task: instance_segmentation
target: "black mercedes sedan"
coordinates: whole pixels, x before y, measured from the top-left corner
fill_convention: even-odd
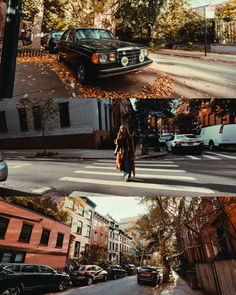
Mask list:
[[[18,295],[25,291],[45,291],[53,288],[54,290],[62,291],[66,289],[70,284],[70,278],[68,274],[62,272],[58,272],[52,268],[46,265],[32,264],[0,264],[0,295]]]
[[[65,31],[57,45],[59,50],[58,57],[59,61],[64,61],[71,65],[75,69],[78,80],[83,84],[84,84],[97,78],[104,78],[136,71],[151,64],[153,62],[148,57],[148,50],[146,46],[142,45],[138,45],[133,43],[121,41],[115,38],[111,31],[105,29],[87,28],[79,28]]]

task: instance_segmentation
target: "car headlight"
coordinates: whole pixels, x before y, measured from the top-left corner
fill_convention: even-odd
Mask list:
[[[108,60],[108,55],[104,53],[100,53],[99,56],[99,62],[102,63],[106,63]]]
[[[140,50],[140,54],[141,52],[144,56],[145,57],[149,56],[148,55],[148,49],[146,48],[144,48]]]

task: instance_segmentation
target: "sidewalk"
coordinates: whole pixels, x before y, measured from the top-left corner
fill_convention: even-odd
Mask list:
[[[164,50],[158,51],[157,50],[156,54],[168,55],[172,56],[185,57],[194,58],[212,61],[226,62],[229,63],[236,63],[236,55],[224,54],[211,53],[207,53],[207,56],[205,56],[204,52],[192,51],[194,52],[182,50],[162,49]],[[150,56],[152,55],[151,53]]]
[[[201,291],[193,289],[181,278],[175,273],[174,274],[175,282],[172,284],[166,284],[162,285],[160,292],[158,295],[207,295]]]
[[[85,149],[47,149],[48,157],[42,157],[38,154],[42,153],[42,149],[36,150],[29,149],[25,150],[1,150],[5,159],[22,159],[20,160],[27,159],[49,159],[47,160],[56,159],[111,159],[115,160],[114,151],[112,150],[107,150]],[[155,151],[149,149],[149,155],[141,155],[141,150],[138,145],[136,152],[136,160],[141,159],[145,159],[156,158],[161,157],[166,155],[166,151],[155,152]]]

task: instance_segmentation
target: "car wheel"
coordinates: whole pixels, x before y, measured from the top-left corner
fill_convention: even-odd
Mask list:
[[[107,275],[105,274],[103,278],[103,281],[106,282],[107,280]]]
[[[77,67],[76,74],[77,78],[81,84],[86,84],[88,81],[88,75],[87,70],[85,66],[82,62],[79,62],[78,66]]]
[[[142,284],[142,281],[139,279],[137,279],[138,284]]]
[[[93,280],[90,276],[87,280],[87,285],[90,285],[88,286],[92,285],[93,281]]]
[[[209,143],[209,149],[210,151],[214,151],[215,149],[215,145],[213,141],[211,140]]]
[[[63,291],[67,289],[68,287],[68,281],[66,280],[62,280],[64,281],[61,281],[58,287],[58,291]]]
[[[125,273],[123,273],[122,275],[123,279],[125,277]]]
[[[152,283],[153,283],[154,286],[158,285],[158,280],[159,279],[155,278]]]
[[[1,291],[0,290],[0,295],[19,295],[20,293],[21,292],[19,287],[17,286],[10,286],[12,287],[8,287],[4,289]]]

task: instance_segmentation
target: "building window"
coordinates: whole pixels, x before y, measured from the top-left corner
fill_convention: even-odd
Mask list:
[[[62,102],[64,103],[59,103],[59,110],[60,120],[60,124],[61,128],[68,127],[70,127],[70,122],[69,107],[69,103],[67,102]]]
[[[87,225],[86,230],[86,237],[90,237],[91,231],[91,226]]]
[[[101,109],[101,103],[102,102],[98,101],[98,114],[99,126],[99,130],[102,130],[102,124]]]
[[[37,131],[43,130],[42,129],[42,119],[40,107],[36,106],[34,106],[32,110],[33,116],[34,129]]]
[[[33,227],[33,225],[27,224],[23,224],[19,238],[20,243],[21,242],[26,242],[27,244],[30,240],[31,235]]]
[[[112,242],[110,242],[109,245],[109,250],[112,250]]]
[[[87,214],[87,218],[88,220],[92,220],[92,211],[90,210],[88,210]]]
[[[6,133],[8,131],[7,128],[6,116],[5,111],[0,111],[0,132],[2,133]]]
[[[63,244],[64,236],[64,234],[60,233],[59,232],[57,236],[56,247],[62,248]]]
[[[80,243],[81,242],[77,241],[75,243],[74,253],[74,257],[79,257],[80,253]]]
[[[98,241],[97,240],[98,235],[97,232],[94,232],[94,241]]]
[[[85,244],[85,253],[88,253],[89,249],[89,244]]]
[[[84,211],[83,207],[78,207],[77,213],[82,216],[84,216]]]
[[[104,234],[100,233],[100,244],[102,244],[103,239],[103,235]]]
[[[77,230],[77,234],[81,234],[80,235],[82,234],[83,222],[79,221],[78,220]]]
[[[27,112],[26,108],[18,108],[19,119],[20,123],[20,128],[22,132],[24,132],[28,131],[27,113]]]
[[[40,242],[41,245],[48,245],[48,243],[50,235],[50,231],[46,229],[43,229]]]
[[[4,239],[7,229],[9,223],[9,219],[2,217],[0,217],[0,239]]]
[[[108,117],[107,108],[108,107],[104,106],[105,116],[105,129],[108,130]]]

